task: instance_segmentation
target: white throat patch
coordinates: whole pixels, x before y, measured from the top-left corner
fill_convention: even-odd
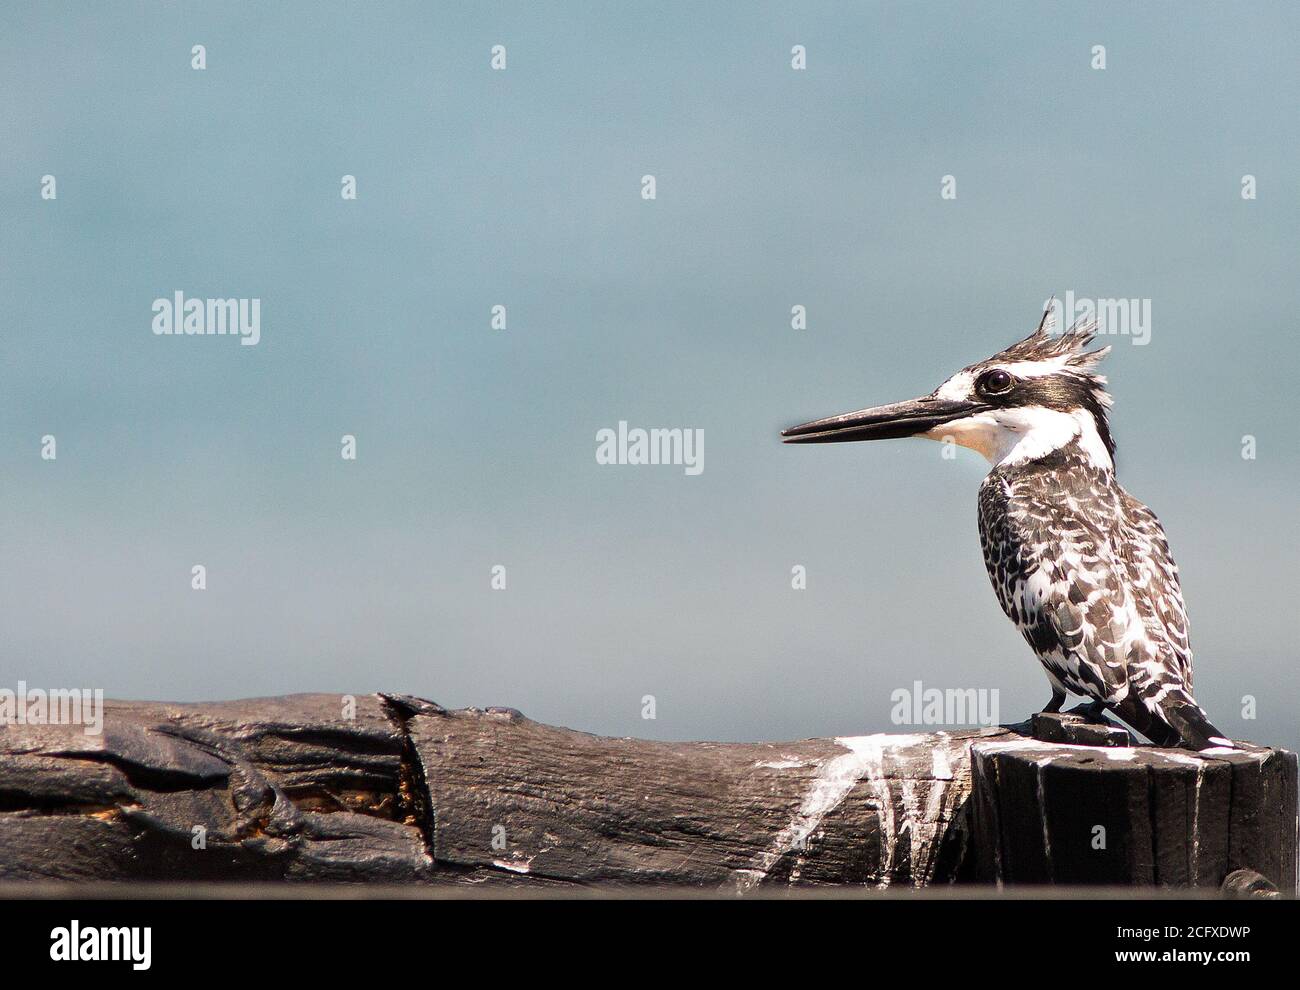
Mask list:
[[[946,440],[976,451],[994,465],[1016,464],[1040,458],[1063,447],[1077,438],[1084,454],[1094,466],[1113,471],[1113,461],[1099,435],[1091,414],[1081,409],[1070,413],[1053,410],[1040,405],[989,410],[939,426],[922,436],[939,441]]]

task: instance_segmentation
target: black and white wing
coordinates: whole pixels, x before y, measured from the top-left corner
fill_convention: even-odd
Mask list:
[[[1163,528],[1155,514],[1145,505],[1121,489],[1120,494],[1125,536],[1121,546],[1121,555],[1140,616],[1151,638],[1164,641],[1168,646],[1170,663],[1175,669],[1183,687],[1190,694],[1193,688],[1192,661],[1188,622],[1180,585],[1178,568],[1173,560]]]

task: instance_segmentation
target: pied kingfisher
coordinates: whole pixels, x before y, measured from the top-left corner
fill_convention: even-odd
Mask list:
[[[1105,378],[1093,372],[1110,347],[1086,351],[1096,333],[1095,321],[1077,323],[1062,335],[1054,334],[1054,299],[1033,334],[990,358],[960,370],[927,396],[813,421],[782,432],[788,443],[823,443],[917,436],[964,445],[984,455],[993,466],[979,489],[978,519],[984,560],[1001,608],[1020,630],[1044,667],[1053,692],[1045,711],[1058,712],[1068,692],[1093,699],[1093,715],[1107,708],[1158,745],[1199,749],[1231,745],[1195,701],[1192,691],[1192,655],[1177,569],[1156,514],[1124,490],[1115,477]]]

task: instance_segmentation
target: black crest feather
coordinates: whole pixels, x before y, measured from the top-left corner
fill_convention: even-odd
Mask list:
[[[994,356],[990,361],[1039,361],[1065,358],[1067,368],[1089,372],[1109,353],[1110,347],[1106,346],[1093,351],[1086,350],[1096,336],[1098,328],[1095,316],[1079,320],[1063,333],[1055,334],[1056,313],[1055,300],[1048,303],[1036,331]]]

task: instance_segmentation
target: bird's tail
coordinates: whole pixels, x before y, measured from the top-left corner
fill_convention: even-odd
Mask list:
[[[1213,747],[1232,747],[1232,742],[1212,724],[1204,711],[1193,701],[1171,700],[1162,705],[1160,715],[1172,731],[1177,734],[1178,739],[1175,744],[1187,749],[1201,750]]]
[[[1114,708],[1114,712],[1158,746],[1200,750],[1213,747],[1232,747],[1232,742],[1210,722],[1205,712],[1186,694],[1179,692],[1183,697],[1166,697],[1149,705],[1130,693],[1125,703]]]

